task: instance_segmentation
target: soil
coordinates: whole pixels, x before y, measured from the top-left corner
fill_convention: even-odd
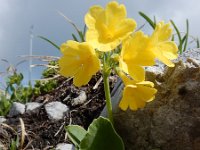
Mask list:
[[[17,137],[20,143],[22,139],[21,135],[22,131],[22,127],[19,118],[21,118],[24,123],[25,131],[26,132],[25,137],[24,143],[20,145],[18,149],[33,149],[37,150],[44,149],[42,150],[53,149],[59,143],[70,143],[66,137],[66,133],[64,127],[70,124],[79,125],[87,129],[91,122],[100,115],[101,112],[105,105],[105,99],[104,94],[103,81],[97,84],[101,77],[101,73],[96,74],[87,85],[80,88],[75,87],[72,83],[72,79],[68,79],[63,77],[58,77],[58,87],[52,91],[36,97],[36,96],[32,97],[31,101],[40,102],[45,104],[52,101],[59,101],[65,104],[70,107],[70,111],[65,116],[62,120],[57,121],[57,122],[49,120],[44,108],[42,107],[35,113],[21,115],[14,118],[7,116],[7,122],[0,125],[0,147],[4,147],[3,150],[9,149],[12,141],[17,141]],[[77,97],[81,91],[85,91],[87,95],[87,101],[83,104],[76,106],[72,106],[70,99]],[[110,78],[110,86],[112,90],[117,80],[117,76],[111,75]],[[66,96],[70,97],[65,101]],[[99,85],[95,89],[93,87]]]

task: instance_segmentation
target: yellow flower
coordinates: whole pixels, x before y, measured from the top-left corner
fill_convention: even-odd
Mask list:
[[[149,47],[154,54],[156,58],[157,58],[165,64],[170,67],[174,67],[174,63],[170,60],[176,59],[178,56],[178,49],[176,44],[174,43],[176,42],[170,41],[170,39],[172,34],[172,30],[169,23],[166,24],[165,25],[163,21],[157,24],[155,30],[150,38],[150,40]]]
[[[121,101],[120,100],[119,106],[122,110],[126,111],[128,107],[132,110],[136,110],[140,108],[144,108],[144,107],[147,101],[148,102],[152,101],[155,97],[155,95],[157,91],[154,87],[154,85],[153,83],[148,81],[136,82],[135,81],[130,79],[121,73],[121,75],[120,75],[125,85]]]
[[[157,58],[167,65],[167,66],[172,67],[174,66],[173,62],[171,62],[171,60],[176,59],[178,55],[178,50],[177,46],[174,42],[169,40],[171,36],[172,32],[172,30],[169,23],[168,24],[164,24],[164,22],[159,22],[161,23],[158,23],[155,30],[152,35],[152,36],[148,37],[141,31],[136,32],[122,43],[122,49],[119,62],[119,67],[125,72],[131,76],[134,80],[139,81],[144,81],[145,77],[145,72],[143,66],[151,66],[155,64],[155,59]]]
[[[88,83],[92,77],[92,75],[96,74],[96,73],[100,68],[100,61],[96,55],[95,51],[88,43],[84,42],[85,43],[80,43],[73,41],[67,41],[66,43],[62,44],[60,48],[63,55],[60,59],[59,62],[61,76],[62,75],[66,77],[73,77],[73,84],[79,87]]]
[[[126,9],[124,5],[120,5],[116,2],[113,1],[108,3],[105,9],[104,9],[100,6],[95,6],[91,7],[89,11],[86,15],[85,18],[85,22],[88,28],[87,32],[86,33],[86,41],[90,43],[93,47],[98,49],[100,51],[110,51],[116,48],[127,36],[131,34],[136,27],[136,22],[132,19],[126,18]]]
[[[148,49],[149,38],[142,33],[144,32],[138,31],[128,38],[122,45],[121,58],[119,62],[119,66],[121,69],[122,70],[131,76],[134,80],[139,81],[144,81],[145,77],[145,72],[143,67],[141,66],[149,66],[154,65],[154,61],[155,57],[153,53]]]

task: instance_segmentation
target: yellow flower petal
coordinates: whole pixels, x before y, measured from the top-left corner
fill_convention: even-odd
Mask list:
[[[131,87],[133,89],[137,87],[135,86],[131,86],[131,84],[128,88],[127,85],[124,89],[123,94],[123,96],[119,104],[119,106],[123,111],[124,109],[124,111],[128,109],[130,102],[131,104],[132,98],[132,92],[130,92]]]
[[[122,110],[126,110],[128,107],[132,110],[137,110],[139,108],[144,108],[145,104],[150,101],[154,99],[155,98],[155,94],[157,91],[157,90],[151,87],[146,86],[141,84],[136,85],[138,86],[133,85],[129,85],[125,86],[123,93],[123,95],[122,99],[119,104],[119,106]]]
[[[101,6],[95,6],[91,7],[89,11],[86,15],[85,18],[85,22],[88,28],[87,32],[86,33],[86,41],[90,43],[94,48],[96,48],[101,51],[110,51],[116,48],[126,37],[132,33],[136,26],[136,22],[134,20],[126,18],[126,10],[124,5],[120,5],[116,2],[109,2],[104,10]]]
[[[91,29],[91,28],[95,29],[95,25],[96,21],[97,20],[99,16],[103,15],[104,11],[102,7],[100,6],[96,6],[98,5],[91,7],[89,11],[85,16],[85,22],[87,25],[87,27]]]
[[[66,63],[66,56],[65,58],[64,56],[60,58],[59,62],[60,70],[60,74],[66,77],[71,77],[75,75],[79,69],[80,65],[80,63],[71,59],[70,61],[68,58],[68,63]]]
[[[159,22],[156,26],[155,30],[152,36],[156,38],[158,42],[166,41],[169,40],[172,34],[172,28],[170,27],[170,23],[164,24],[164,21],[160,21],[162,22]]]
[[[170,60],[176,59],[178,56],[178,49],[175,43],[170,41],[166,41],[168,42],[162,42],[157,44],[155,48],[153,48],[153,50],[157,58],[165,64],[170,67],[174,67],[174,63],[171,61]]]
[[[174,63],[170,60],[176,59],[178,56],[178,48],[174,41],[169,41],[170,38],[172,34],[172,30],[169,23],[168,24],[164,24],[164,22],[159,22],[161,23],[158,23],[155,29],[155,30],[150,38],[149,47],[149,48],[154,54],[156,58],[157,58],[168,66],[170,67],[174,67]]]
[[[77,86],[78,87],[83,86],[81,85],[86,85],[92,77],[92,74],[89,74],[87,73],[92,71],[90,70],[89,69],[90,66],[83,66],[81,67],[80,67],[77,73],[74,77],[73,80],[73,84]]]
[[[131,36],[123,43],[122,47],[121,56],[121,60],[119,61],[119,65],[122,70],[131,76],[134,80],[138,81],[142,81],[145,79],[145,75],[144,68],[141,66],[149,66],[154,64],[155,56],[153,52],[148,49],[149,38],[146,36],[145,36],[143,32],[139,31],[140,32],[137,32]]]
[[[119,76],[122,80],[125,85],[131,84],[132,85],[136,83],[136,82],[128,77],[125,73],[126,72],[124,72],[120,70],[119,69],[118,74]]]
[[[60,49],[63,55],[65,53],[69,54],[71,52],[73,51],[66,50],[69,49],[70,46],[70,49],[74,49],[73,52],[73,55],[75,51],[78,51],[78,47],[77,43],[71,40],[70,40],[65,43],[63,43],[60,47]]]
[[[154,83],[149,81],[144,81],[136,83],[138,85],[143,85],[151,87],[154,87]]]
[[[148,81],[136,82],[136,81],[131,79],[128,77],[122,72],[118,72],[119,75],[123,81],[125,88],[124,87],[122,98],[119,104],[119,106],[122,110],[126,110],[128,107],[132,110],[137,110],[138,108],[142,108],[145,106],[146,102],[148,102],[152,101],[155,97],[155,95],[157,91],[154,87],[154,85],[152,82]]]
[[[141,31],[137,31],[139,32],[136,32],[131,36],[123,43],[122,48],[121,54],[123,58],[124,61],[131,61],[132,63],[140,65],[145,66],[153,65],[154,63],[154,55],[148,48],[149,39],[148,36],[144,35],[145,34]]]
[[[76,86],[81,86],[87,84],[93,75],[100,69],[100,61],[96,55],[95,51],[88,43],[84,42],[85,43],[80,43],[73,41],[68,41],[68,42],[61,45],[61,51],[63,54],[59,61],[60,70],[60,74],[66,77],[74,77],[73,81]]]
[[[121,70],[122,71],[126,73],[127,75],[129,73],[127,64],[124,62],[122,58],[120,58],[119,61],[119,67]]]
[[[118,23],[120,18],[120,20],[121,20],[125,18],[126,18],[126,9],[124,5],[120,5],[116,2],[115,1],[108,3],[105,9],[106,20],[107,18],[106,22],[108,22],[108,24],[112,26]]]
[[[178,52],[177,54],[178,50],[178,49],[175,43],[176,42],[169,41],[165,41],[167,42],[162,42],[157,45],[157,49],[161,49],[159,50],[162,51],[163,55],[167,58],[171,60],[174,59],[176,59],[178,56]]]
[[[145,72],[144,68],[138,65],[135,65],[131,63],[127,64],[120,59],[119,64],[120,69],[127,74],[131,76],[131,78],[132,78],[137,81],[143,81],[145,78]]]
[[[128,65],[128,70],[129,74],[134,80],[139,81],[144,81],[145,79],[145,71],[143,67],[137,65],[131,64]]]

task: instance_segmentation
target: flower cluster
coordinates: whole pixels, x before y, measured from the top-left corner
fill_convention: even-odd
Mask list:
[[[60,71],[61,74],[67,77],[73,77],[73,83],[77,86],[86,85],[95,74],[100,70],[102,65],[106,65],[108,70],[115,70],[117,74],[121,77],[125,85],[122,99],[119,105],[122,110],[126,110],[128,107],[132,110],[136,110],[145,106],[145,103],[153,100],[155,96],[156,90],[153,83],[149,81],[145,81],[145,71],[144,67],[149,66],[153,66],[156,58],[171,68],[174,66],[172,60],[177,58],[177,53],[178,49],[176,45],[170,38],[172,34],[172,30],[169,23],[166,24],[162,21],[158,23],[152,35],[146,35],[141,31],[134,31],[136,27],[136,21],[127,17],[125,6],[114,1],[108,3],[106,7],[96,6],[91,7],[85,17],[85,23],[87,27],[85,38],[85,42],[80,43],[73,41],[67,41],[66,43],[62,44],[60,48],[63,55],[59,61]],[[98,53],[104,54],[109,61],[103,61]],[[112,59],[117,55],[117,59]]]

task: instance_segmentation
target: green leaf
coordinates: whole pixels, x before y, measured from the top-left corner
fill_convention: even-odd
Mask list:
[[[83,128],[77,125],[69,125],[65,128],[68,134],[69,139],[71,140],[76,147],[79,147],[81,141],[85,136],[87,131]]]
[[[12,138],[10,146],[10,150],[17,150],[19,146],[19,137],[17,135],[17,137],[14,141]]]
[[[57,49],[60,50],[60,47],[50,40],[42,36],[37,36],[40,38],[44,40],[49,43]]]
[[[81,42],[82,42],[86,41],[84,39],[84,35],[83,34],[73,21],[71,20],[66,16],[62,13],[58,11],[59,14],[65,18],[68,23],[69,23],[74,27],[78,34],[81,40]],[[73,36],[73,35],[72,34],[72,36]]]
[[[174,20],[170,20],[170,21],[174,28],[177,34],[179,42],[179,46],[178,47],[181,54],[182,52],[182,42],[181,35],[177,27],[173,21]]]
[[[200,45],[198,37],[196,41],[197,44],[197,48],[200,48]]]
[[[86,28],[86,23],[84,26],[83,33],[84,38],[85,37],[87,26]]]
[[[151,20],[147,15],[142,12],[139,12],[140,16],[142,16],[149,24],[154,30],[156,25],[156,24],[153,23],[155,22]]]
[[[81,40],[81,42],[84,42],[85,41],[84,36],[81,30],[79,33],[78,31],[79,36]]]
[[[58,11],[59,14],[63,17],[64,17],[67,22],[72,25],[79,35],[80,30],[72,20],[71,20],[61,12]]]
[[[76,40],[78,43],[78,40],[74,34],[72,34],[72,36],[75,42]]]
[[[124,150],[124,147],[123,142],[121,138],[116,132],[112,124],[108,119],[102,117],[98,117],[100,118],[95,119],[89,127],[87,133],[84,138],[81,142],[80,146],[80,150]]]
[[[187,18],[186,23],[186,36],[185,34],[186,38],[183,51],[185,51],[187,47],[188,42],[189,28],[189,22]]]
[[[172,35],[171,41],[174,41],[174,35]]]
[[[157,23],[155,15],[154,18],[154,25],[158,24]]]
[[[184,43],[186,39],[187,36],[186,33],[182,39],[182,43]]]

